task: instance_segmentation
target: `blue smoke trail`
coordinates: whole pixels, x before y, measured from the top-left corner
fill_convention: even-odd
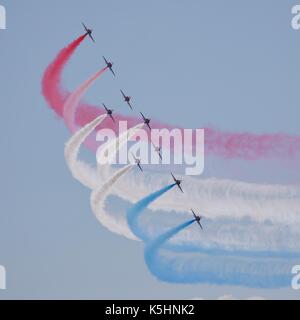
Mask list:
[[[147,244],[145,250],[145,252],[146,262],[149,258],[151,261],[153,257],[158,249],[170,239],[175,236],[175,235],[195,222],[195,219],[186,222],[169,230]]]
[[[176,184],[171,184],[151,194],[139,201],[130,208],[127,213],[127,222],[131,230],[136,237],[144,241],[148,241],[149,240],[147,236],[141,229],[139,225],[138,220],[139,217],[148,206],[158,198],[173,188]]]
[[[171,283],[193,284],[198,283],[205,283],[223,285],[239,285],[251,287],[270,288],[286,287],[290,285],[291,277],[291,270],[293,266],[299,263],[296,256],[288,256],[284,258],[279,256],[273,256],[266,252],[255,256],[247,255],[237,255],[235,251],[220,250],[215,252],[202,248],[195,249],[194,243],[187,243],[184,245],[167,243],[170,239],[193,223],[196,220],[191,220],[171,229],[154,239],[143,230],[139,224],[139,217],[150,204],[176,185],[172,184],[161,189],[144,198],[131,207],[127,212],[127,221],[130,228],[134,235],[145,242],[145,250],[144,255],[145,261],[151,273],[159,280]]]
[[[284,287],[290,284],[291,278],[290,274],[291,268],[296,261],[286,260],[282,261],[278,258],[254,259],[242,257],[212,256],[202,253],[195,256],[190,254],[185,256],[180,255],[174,257],[169,254],[165,255],[160,255],[160,250],[165,248],[165,243],[177,234],[192,224],[196,220],[191,220],[169,230],[152,241],[146,243],[144,255],[145,261],[151,273],[159,280],[171,283],[176,283],[191,284],[200,283],[242,285],[250,287],[273,288]]]

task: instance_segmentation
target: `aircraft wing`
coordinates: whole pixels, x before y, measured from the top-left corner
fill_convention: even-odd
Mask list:
[[[191,212],[193,213],[195,220],[197,218],[195,213],[191,208]]]
[[[108,109],[104,103],[102,104],[106,111],[108,112]]]
[[[121,90],[120,91],[122,94],[125,100],[126,96],[125,93]]]
[[[111,67],[110,70],[114,76],[116,76],[115,73]]]
[[[183,190],[179,184],[177,184],[178,188],[180,189],[182,193],[184,193]]]
[[[131,109],[133,109],[131,103],[128,101],[127,103]]]
[[[115,124],[115,120],[113,116],[111,114],[110,117]]]
[[[82,21],[82,25],[87,32],[88,30],[88,29],[84,23]]]
[[[202,230],[203,230],[203,228],[200,222],[201,221],[197,221],[197,222]]]
[[[144,121],[146,120],[146,119],[142,112],[140,112],[141,115]]]
[[[108,64],[108,63],[107,59],[103,56],[103,58],[106,64]]]
[[[173,174],[172,172],[171,174],[172,176],[174,181],[176,182],[176,179],[174,175]]]
[[[93,38],[92,34],[89,34],[89,36],[94,43],[95,43],[95,39]]]
[[[160,147],[156,147],[156,145],[151,141],[153,147],[155,151],[156,152],[157,152],[161,160],[162,160],[161,151],[160,153],[161,148]]]

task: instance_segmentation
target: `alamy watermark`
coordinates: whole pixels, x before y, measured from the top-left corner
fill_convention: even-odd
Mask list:
[[[178,129],[180,128],[169,129],[165,128],[148,130],[138,126],[128,130],[128,126],[127,121],[119,121],[118,136],[114,130],[105,128],[98,131],[96,138],[97,142],[103,142],[97,151],[97,163],[101,165],[110,164],[120,164],[125,165],[130,163],[134,163],[138,161],[141,165],[145,164],[154,165],[162,164],[183,165],[186,175],[201,175],[204,170],[204,129]]]
[[[295,275],[292,279],[291,284],[292,288],[295,290],[299,290],[300,288],[300,265],[296,265],[292,267],[291,273]]]
[[[4,6],[2,5],[0,5],[0,30],[5,30],[6,28],[6,10]]]
[[[4,266],[0,265],[0,290],[5,290],[6,288],[6,270]]]
[[[291,12],[293,16],[291,21],[291,25],[294,30],[299,30],[300,28],[300,5],[294,5],[292,8]]]

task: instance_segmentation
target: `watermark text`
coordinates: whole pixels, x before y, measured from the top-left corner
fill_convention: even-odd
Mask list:
[[[5,290],[6,288],[6,271],[4,266],[0,265],[0,290]]]
[[[299,30],[300,28],[300,5],[294,5],[292,8],[291,12],[293,16],[291,21],[291,25],[294,30]]]
[[[152,129],[151,131],[142,128],[143,124],[137,126],[133,128],[128,129],[127,125],[127,121],[120,121],[118,130],[119,135],[113,130],[105,128],[98,131],[96,137],[97,142],[103,142],[97,151],[97,162],[99,165],[114,164],[120,164],[124,165],[138,161],[140,164],[159,165],[157,164],[170,165],[183,165],[186,175],[201,175],[204,170],[204,129],[181,129],[177,128],[169,129],[164,128],[160,129]]]
[[[2,5],[0,5],[0,30],[5,30],[6,28],[6,10],[4,6]]]
[[[291,285],[294,290],[299,290],[300,288],[300,265],[295,265],[294,267],[293,265],[293,269],[292,267],[291,273],[295,275],[292,279]]]

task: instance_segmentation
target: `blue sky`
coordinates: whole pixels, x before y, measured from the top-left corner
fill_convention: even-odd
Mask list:
[[[120,101],[118,90],[121,86],[133,95],[135,104],[151,117],[188,128],[202,127],[208,124],[224,130],[261,133],[270,132],[283,132],[300,135],[298,98],[299,74],[300,31],[294,31],[290,25],[293,1],[218,1],[75,1],[68,0],[36,1],[0,0],[7,10],[7,30],[0,32],[1,53],[0,66],[0,92],[2,119],[0,142],[2,146],[1,162],[0,263],[7,268],[7,290],[0,293],[0,298],[168,298],[217,297],[228,293],[240,297],[255,295],[299,298],[299,293],[291,289],[271,290],[259,290],[236,287],[197,285],[171,285],[158,282],[149,273],[142,258],[142,244],[130,241],[109,232],[96,221],[89,206],[89,191],[73,180],[66,167],[63,156],[64,143],[70,137],[63,123],[57,119],[49,109],[40,93],[40,82],[44,69],[62,47],[82,32],[80,21],[93,26],[96,44],[85,41],[66,70],[63,83],[70,89],[74,88],[102,65],[101,56],[106,55],[116,63],[117,81],[107,74],[88,94],[88,100],[98,105],[103,101],[118,107],[123,114],[131,113]],[[299,176],[294,167],[285,167],[285,163],[274,163],[266,168],[263,162],[253,166],[249,173],[249,163],[238,163],[239,169],[233,170],[237,162],[227,162],[226,176],[240,179],[298,183]],[[207,165],[205,175],[224,176],[224,162],[219,166],[218,159]]]

